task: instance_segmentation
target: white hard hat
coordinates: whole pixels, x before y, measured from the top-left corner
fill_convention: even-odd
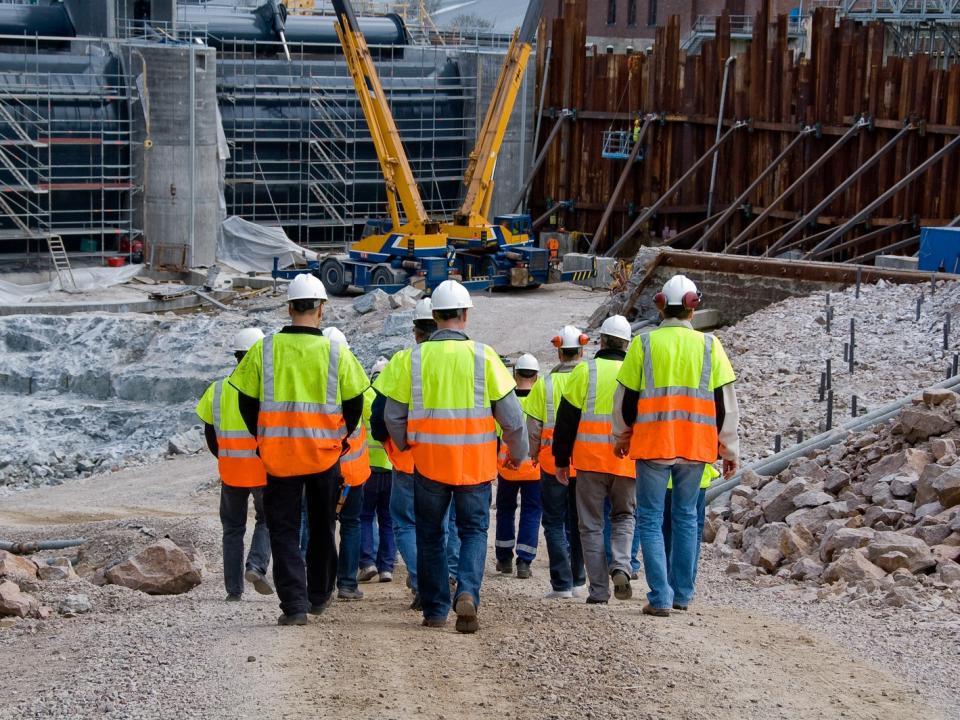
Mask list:
[[[376,361],[373,366],[371,372],[372,375],[376,375],[380,373],[384,370],[387,365],[389,361],[386,357],[380,356]]]
[[[264,338],[264,333],[258,328],[244,328],[236,333],[232,343],[234,352],[247,352],[258,341]]]
[[[342,345],[349,350],[349,344],[343,332],[334,326],[326,327],[322,332],[323,336],[327,338],[332,343],[337,343]]]
[[[461,284],[454,280],[445,280],[432,292],[432,310],[453,310],[473,308],[474,306],[470,295],[467,289]]]
[[[621,315],[613,315],[605,320],[600,329],[600,334],[618,338],[628,341],[632,338],[631,326],[625,317]]]
[[[694,309],[699,305],[701,296],[696,286],[690,279],[683,275],[675,275],[665,283],[661,292],[656,295],[654,299],[656,306],[662,309],[667,306],[684,307],[688,309]]]
[[[417,302],[414,311],[414,321],[433,321],[432,308],[432,303],[430,298],[423,298]]]
[[[322,282],[312,274],[302,273],[293,278],[287,289],[287,301],[302,300],[315,300],[326,301],[328,298],[326,290]]]
[[[531,354],[525,353],[518,358],[514,366],[515,370],[532,370],[538,372],[540,371],[539,361]]]
[[[559,334],[552,339],[552,343],[555,347],[563,349],[571,349],[583,347],[589,342],[589,338],[577,328],[571,325],[566,325],[561,330]]]

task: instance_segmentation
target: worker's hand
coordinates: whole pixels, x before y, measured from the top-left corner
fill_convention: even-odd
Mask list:
[[[614,453],[618,458],[623,459],[627,457],[629,452],[630,442],[629,438],[624,440],[618,440],[614,447]]]
[[[565,486],[569,486],[570,476],[570,471],[569,467],[557,467],[555,475],[557,480],[561,485]]]
[[[512,470],[518,470],[522,462],[515,459],[508,453],[507,457],[504,463],[505,467]]]
[[[350,448],[348,439],[344,438],[341,442],[341,449],[340,458],[348,453]]]
[[[537,456],[533,456],[535,457],[530,458],[530,460],[534,468],[538,468],[539,466],[539,457]]]
[[[722,464],[723,470],[723,475],[724,479],[730,479],[739,469],[739,459],[729,460],[724,459]]]

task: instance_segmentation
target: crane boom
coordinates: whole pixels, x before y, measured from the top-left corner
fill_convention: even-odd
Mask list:
[[[475,226],[485,225],[493,190],[493,176],[497,160],[524,75],[532,49],[532,43],[539,21],[542,8],[542,0],[531,0],[521,28],[514,32],[504,62],[473,151],[470,155],[464,178],[464,184],[467,188],[463,202],[454,218],[456,225]]]
[[[371,55],[349,0],[332,0],[338,21],[335,26],[376,151],[385,180],[390,216],[395,229],[402,225],[397,202],[402,206],[408,228],[413,233],[423,233],[430,222],[401,140],[397,127],[375,68]]]

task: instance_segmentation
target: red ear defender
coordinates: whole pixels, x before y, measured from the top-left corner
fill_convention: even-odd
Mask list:
[[[688,292],[683,297],[683,307],[687,309],[695,310],[699,305],[701,301],[701,295],[697,292]]]
[[[579,345],[584,346],[588,345],[589,341],[589,337],[585,334],[581,334],[579,337]]]
[[[667,304],[667,300],[666,295],[662,292],[660,292],[655,295],[653,299],[656,306],[659,310],[664,310]]]
[[[560,348],[562,345],[562,338],[558,335],[559,336],[554,336],[551,341],[551,342],[555,347]]]

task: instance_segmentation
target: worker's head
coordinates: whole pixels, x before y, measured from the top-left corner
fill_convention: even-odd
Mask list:
[[[559,359],[563,362],[568,362],[581,358],[583,354],[583,350],[589,341],[588,336],[583,333],[577,328],[571,325],[566,325],[561,329],[559,334],[552,339],[552,344],[557,348]]]
[[[334,326],[326,327],[322,332],[323,336],[327,338],[332,343],[336,343],[342,345],[345,349],[349,349],[349,344],[343,332],[338,328]]]
[[[376,379],[379,375],[386,367],[389,362],[388,358],[381,356],[377,358],[377,359],[371,369],[371,374],[370,376],[371,382]]]
[[[264,333],[258,328],[244,328],[234,336],[232,344],[234,355],[238,363],[239,363],[250,349],[260,340],[264,338]]]
[[[467,324],[468,310],[474,307],[468,290],[456,280],[445,280],[433,292],[431,300],[433,317],[437,324],[438,329],[464,330]]]
[[[530,390],[536,382],[540,369],[539,363],[535,357],[529,353],[525,353],[518,358],[514,366],[514,377],[518,390]]]
[[[605,320],[600,329],[600,342],[602,350],[608,350],[625,351],[629,345],[632,337],[632,330],[629,323],[623,315],[614,315]]]
[[[419,344],[427,340],[437,329],[437,324],[433,317],[431,298],[424,298],[417,302],[414,312],[414,318],[413,320],[415,341]]]
[[[299,274],[289,284],[287,293],[288,311],[293,324],[303,326],[318,328],[322,319],[323,305],[327,300],[327,294],[324,286],[320,279],[311,274]]]
[[[701,303],[702,295],[692,281],[684,275],[676,275],[665,283],[662,290],[654,297],[654,301],[662,317],[669,319],[689,320]]]

